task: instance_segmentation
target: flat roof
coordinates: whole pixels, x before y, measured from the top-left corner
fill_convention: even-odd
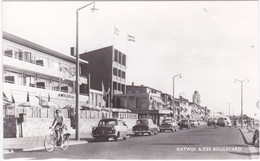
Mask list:
[[[27,47],[44,53],[61,59],[74,63],[76,63],[76,57],[69,55],[64,54],[50,49],[35,43],[30,41],[17,36],[11,34],[4,31],[3,32],[3,39],[5,39],[16,43]],[[88,64],[88,61],[86,61],[82,59],[80,59],[80,63]]]

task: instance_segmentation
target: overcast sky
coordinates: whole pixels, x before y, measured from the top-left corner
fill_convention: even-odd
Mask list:
[[[190,2],[169,1],[165,2],[95,2],[99,12],[93,13],[89,10],[92,6],[80,11],[79,20],[79,30],[80,38],[79,43],[80,53],[111,45],[114,41],[114,25],[121,32],[115,38],[115,47],[127,54],[127,85],[134,81],[136,85],[146,85],[172,95],[172,76],[181,73],[183,78],[175,78],[175,97],[184,92],[184,96],[192,102],[192,95],[197,89],[201,96],[201,105],[207,106],[215,111],[222,111],[228,114],[228,107],[227,102],[231,102],[231,114],[240,114],[240,82],[234,83],[235,78],[242,80],[249,79],[249,83],[244,82],[244,112],[252,116],[257,112],[256,103],[258,99],[258,63],[259,59],[258,54],[259,45],[258,36],[258,1],[248,1],[226,2],[222,1],[208,2]],[[70,46],[75,46],[76,14],[76,9],[90,2],[68,2],[3,2],[3,30],[64,54],[69,54]],[[136,42],[127,42],[127,33],[135,37]]]

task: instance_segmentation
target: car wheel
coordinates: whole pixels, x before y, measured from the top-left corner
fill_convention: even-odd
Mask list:
[[[149,132],[148,135],[151,136],[151,132]]]
[[[157,135],[157,130],[155,130],[154,133],[154,135]]]

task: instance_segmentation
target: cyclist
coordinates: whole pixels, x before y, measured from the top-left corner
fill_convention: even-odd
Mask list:
[[[54,127],[58,142],[59,145],[60,143],[60,146],[63,142],[63,129],[66,128],[64,122],[64,118],[62,114],[61,115],[61,110],[57,109],[55,112],[56,114],[54,118],[54,120],[51,127],[53,128]]]

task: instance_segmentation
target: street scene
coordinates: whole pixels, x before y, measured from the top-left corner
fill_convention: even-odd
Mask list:
[[[155,1],[67,1],[19,2],[3,1],[2,62],[3,148],[3,159],[35,160],[50,159],[104,159],[115,160],[148,159],[171,160],[194,159],[259,159],[259,101],[258,8],[258,1],[231,1],[227,2],[217,1],[167,1],[163,2]]]

